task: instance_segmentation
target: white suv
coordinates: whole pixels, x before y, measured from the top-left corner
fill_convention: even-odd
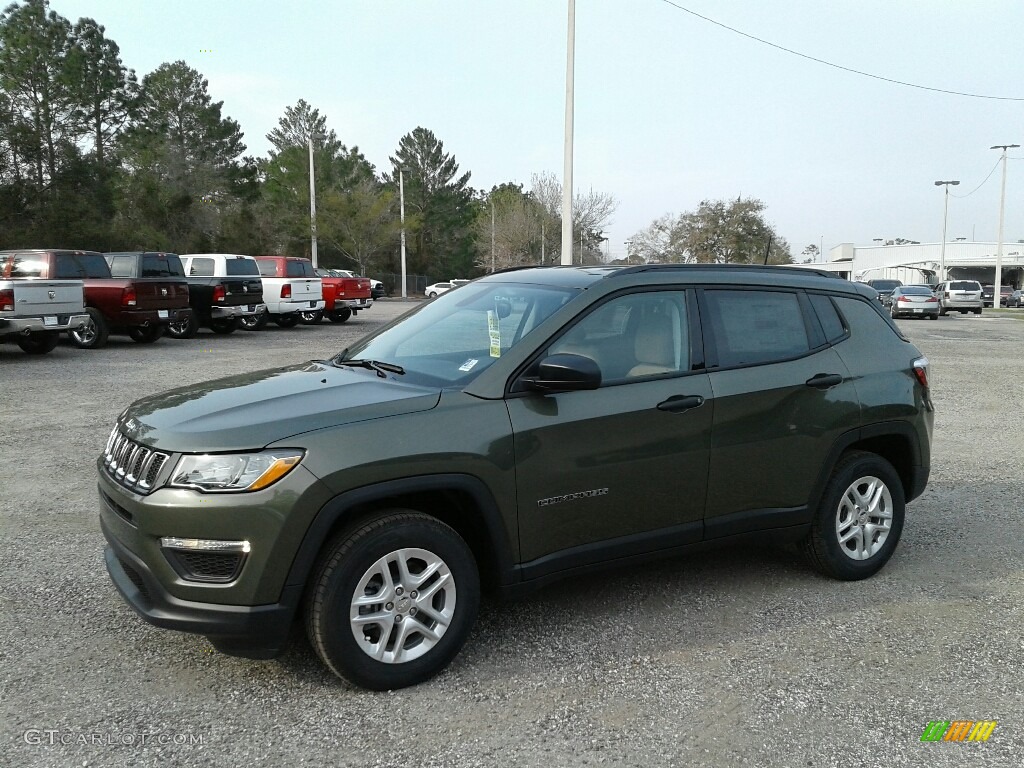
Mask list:
[[[941,283],[936,287],[935,292],[939,299],[940,305],[940,315],[944,316],[948,311],[959,311],[962,315],[971,312],[978,315],[982,314],[983,306],[982,287],[979,282],[971,280],[953,280]]]

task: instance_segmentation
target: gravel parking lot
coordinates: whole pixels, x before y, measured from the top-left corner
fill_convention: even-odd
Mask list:
[[[256,662],[216,654],[204,638],[155,629],[141,622],[117,595],[104,570],[95,494],[95,460],[116,417],[130,401],[150,393],[227,374],[325,357],[413,305],[387,299],[346,324],[212,335],[145,346],[117,336],[104,351],[84,352],[63,344],[47,357],[26,356],[12,344],[0,347],[2,438],[0,445],[0,556],[4,576],[0,599],[0,766],[127,766],[140,765],[545,766],[1021,766],[1024,761],[1024,529],[1021,525],[1024,467],[1018,412],[1024,400],[1024,323],[1005,317],[952,317],[899,323],[932,362],[931,378],[937,413],[931,482],[924,496],[910,505],[901,545],[882,573],[863,583],[839,583],[818,576],[788,552],[762,548],[723,550],[555,585],[520,603],[484,603],[476,630],[460,656],[440,677],[414,688],[381,694],[351,689],[326,671],[303,642],[278,661]],[[920,743],[929,720],[998,720],[988,743]]]

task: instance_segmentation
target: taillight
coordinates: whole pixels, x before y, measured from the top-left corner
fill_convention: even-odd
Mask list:
[[[915,376],[923,388],[927,389],[929,385],[928,380],[927,371],[929,362],[927,357],[921,357],[914,360],[912,364],[912,369]]]
[[[0,292],[0,311],[14,311],[14,289],[2,289]]]
[[[898,304],[900,302],[905,302],[909,303],[911,301],[909,297],[904,296],[900,296],[897,300]]]
[[[286,284],[282,286],[280,293],[280,299],[290,299],[292,295],[291,284]]]
[[[213,302],[221,302],[225,301],[226,293],[225,289],[223,285],[218,285],[214,287],[213,296]]]
[[[925,303],[937,303],[938,301],[937,297],[932,296],[932,297],[927,298]]]
[[[121,305],[123,306],[136,306],[137,302],[137,297],[135,289],[132,285],[127,287],[122,290]]]

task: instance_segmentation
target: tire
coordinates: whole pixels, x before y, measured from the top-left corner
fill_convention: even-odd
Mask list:
[[[982,313],[982,309],[977,309],[973,311],[975,315],[981,315]]]
[[[438,294],[435,292],[431,292],[427,294],[428,298],[432,298],[430,299],[436,298]]]
[[[103,316],[97,309],[87,306],[86,311],[90,319],[81,330],[73,330],[68,332],[69,337],[74,345],[83,349],[99,349],[106,345],[109,334],[109,329]]]
[[[854,451],[844,455],[834,468],[813,518],[811,528],[801,547],[809,563],[823,574],[842,580],[859,580],[872,576],[890,559],[901,535],[905,513],[905,502],[902,482],[890,463],[876,454],[860,451]],[[876,494],[877,498],[869,502],[864,498]],[[865,531],[871,540],[865,545]]]
[[[933,320],[937,320],[938,318],[938,314],[930,314],[932,315],[928,315],[928,319]]]
[[[896,307],[891,307],[890,310],[890,315],[892,319],[896,319],[898,316],[898,314],[895,308]]]
[[[343,533],[328,544],[310,582],[305,609],[306,627],[310,642],[322,661],[336,674],[356,685],[375,690],[395,689],[417,684],[437,674],[458,654],[473,626],[479,605],[480,587],[476,562],[467,544],[453,529],[434,518],[409,510],[392,510],[352,531]],[[426,584],[430,596],[412,597]],[[381,618],[380,624],[366,619],[372,616]],[[420,575],[429,569],[430,574],[424,581]]]
[[[965,315],[968,313],[968,310],[964,309],[965,310],[960,310],[960,314]]]
[[[212,319],[209,326],[213,332],[222,335],[226,335],[232,333],[239,328],[239,320],[235,317],[227,318]]]
[[[252,315],[246,315],[239,318],[239,326],[245,330],[260,330],[265,327],[268,321],[269,313],[265,311],[258,314]]]
[[[193,311],[185,314],[185,319],[174,322],[167,325],[166,334],[171,337],[177,339],[188,339],[196,336],[199,328],[198,322]]]
[[[331,313],[327,316],[332,323],[344,323],[353,315],[350,309],[341,309]]]
[[[323,317],[323,311],[304,312],[301,313],[301,322],[304,324],[314,325],[320,323]]]
[[[27,336],[18,336],[16,343],[25,353],[38,355],[47,354],[55,348],[59,340],[59,332],[33,332]]]
[[[132,340],[138,343],[146,344],[153,343],[163,336],[164,332],[164,326],[157,324],[152,324],[147,326],[133,327],[129,329],[129,335]]]
[[[942,317],[946,316],[946,312],[947,313],[945,308],[941,308],[939,312],[939,316],[943,316]]]
[[[302,316],[298,313],[283,315],[278,315],[274,317],[274,321],[279,327],[286,328],[290,328],[295,327],[299,322]]]

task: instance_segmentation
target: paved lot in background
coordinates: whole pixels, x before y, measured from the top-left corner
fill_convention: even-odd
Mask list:
[[[934,321],[899,321],[929,358],[937,416],[931,485],[910,507],[902,542],[889,565],[871,581],[849,584],[822,579],[787,552],[762,547],[714,552],[552,586],[523,603],[484,603],[476,631],[455,663],[434,681],[385,695],[353,690],[326,672],[303,643],[273,663],[241,660],[216,654],[203,638],[149,628],[119,599],[104,572],[95,496],[95,460],[119,411],[138,396],[222,375],[327,356],[412,305],[385,301],[346,324],[214,336],[142,346],[116,336],[105,351],[85,352],[63,345],[47,357],[31,358],[10,345],[0,348],[0,563],[0,766],[268,765],[437,766],[942,766],[1020,766],[1024,760],[1024,452],[1018,427],[1024,395],[1024,324],[1006,318],[953,316]],[[928,720],[999,720],[987,744],[920,743]]]

